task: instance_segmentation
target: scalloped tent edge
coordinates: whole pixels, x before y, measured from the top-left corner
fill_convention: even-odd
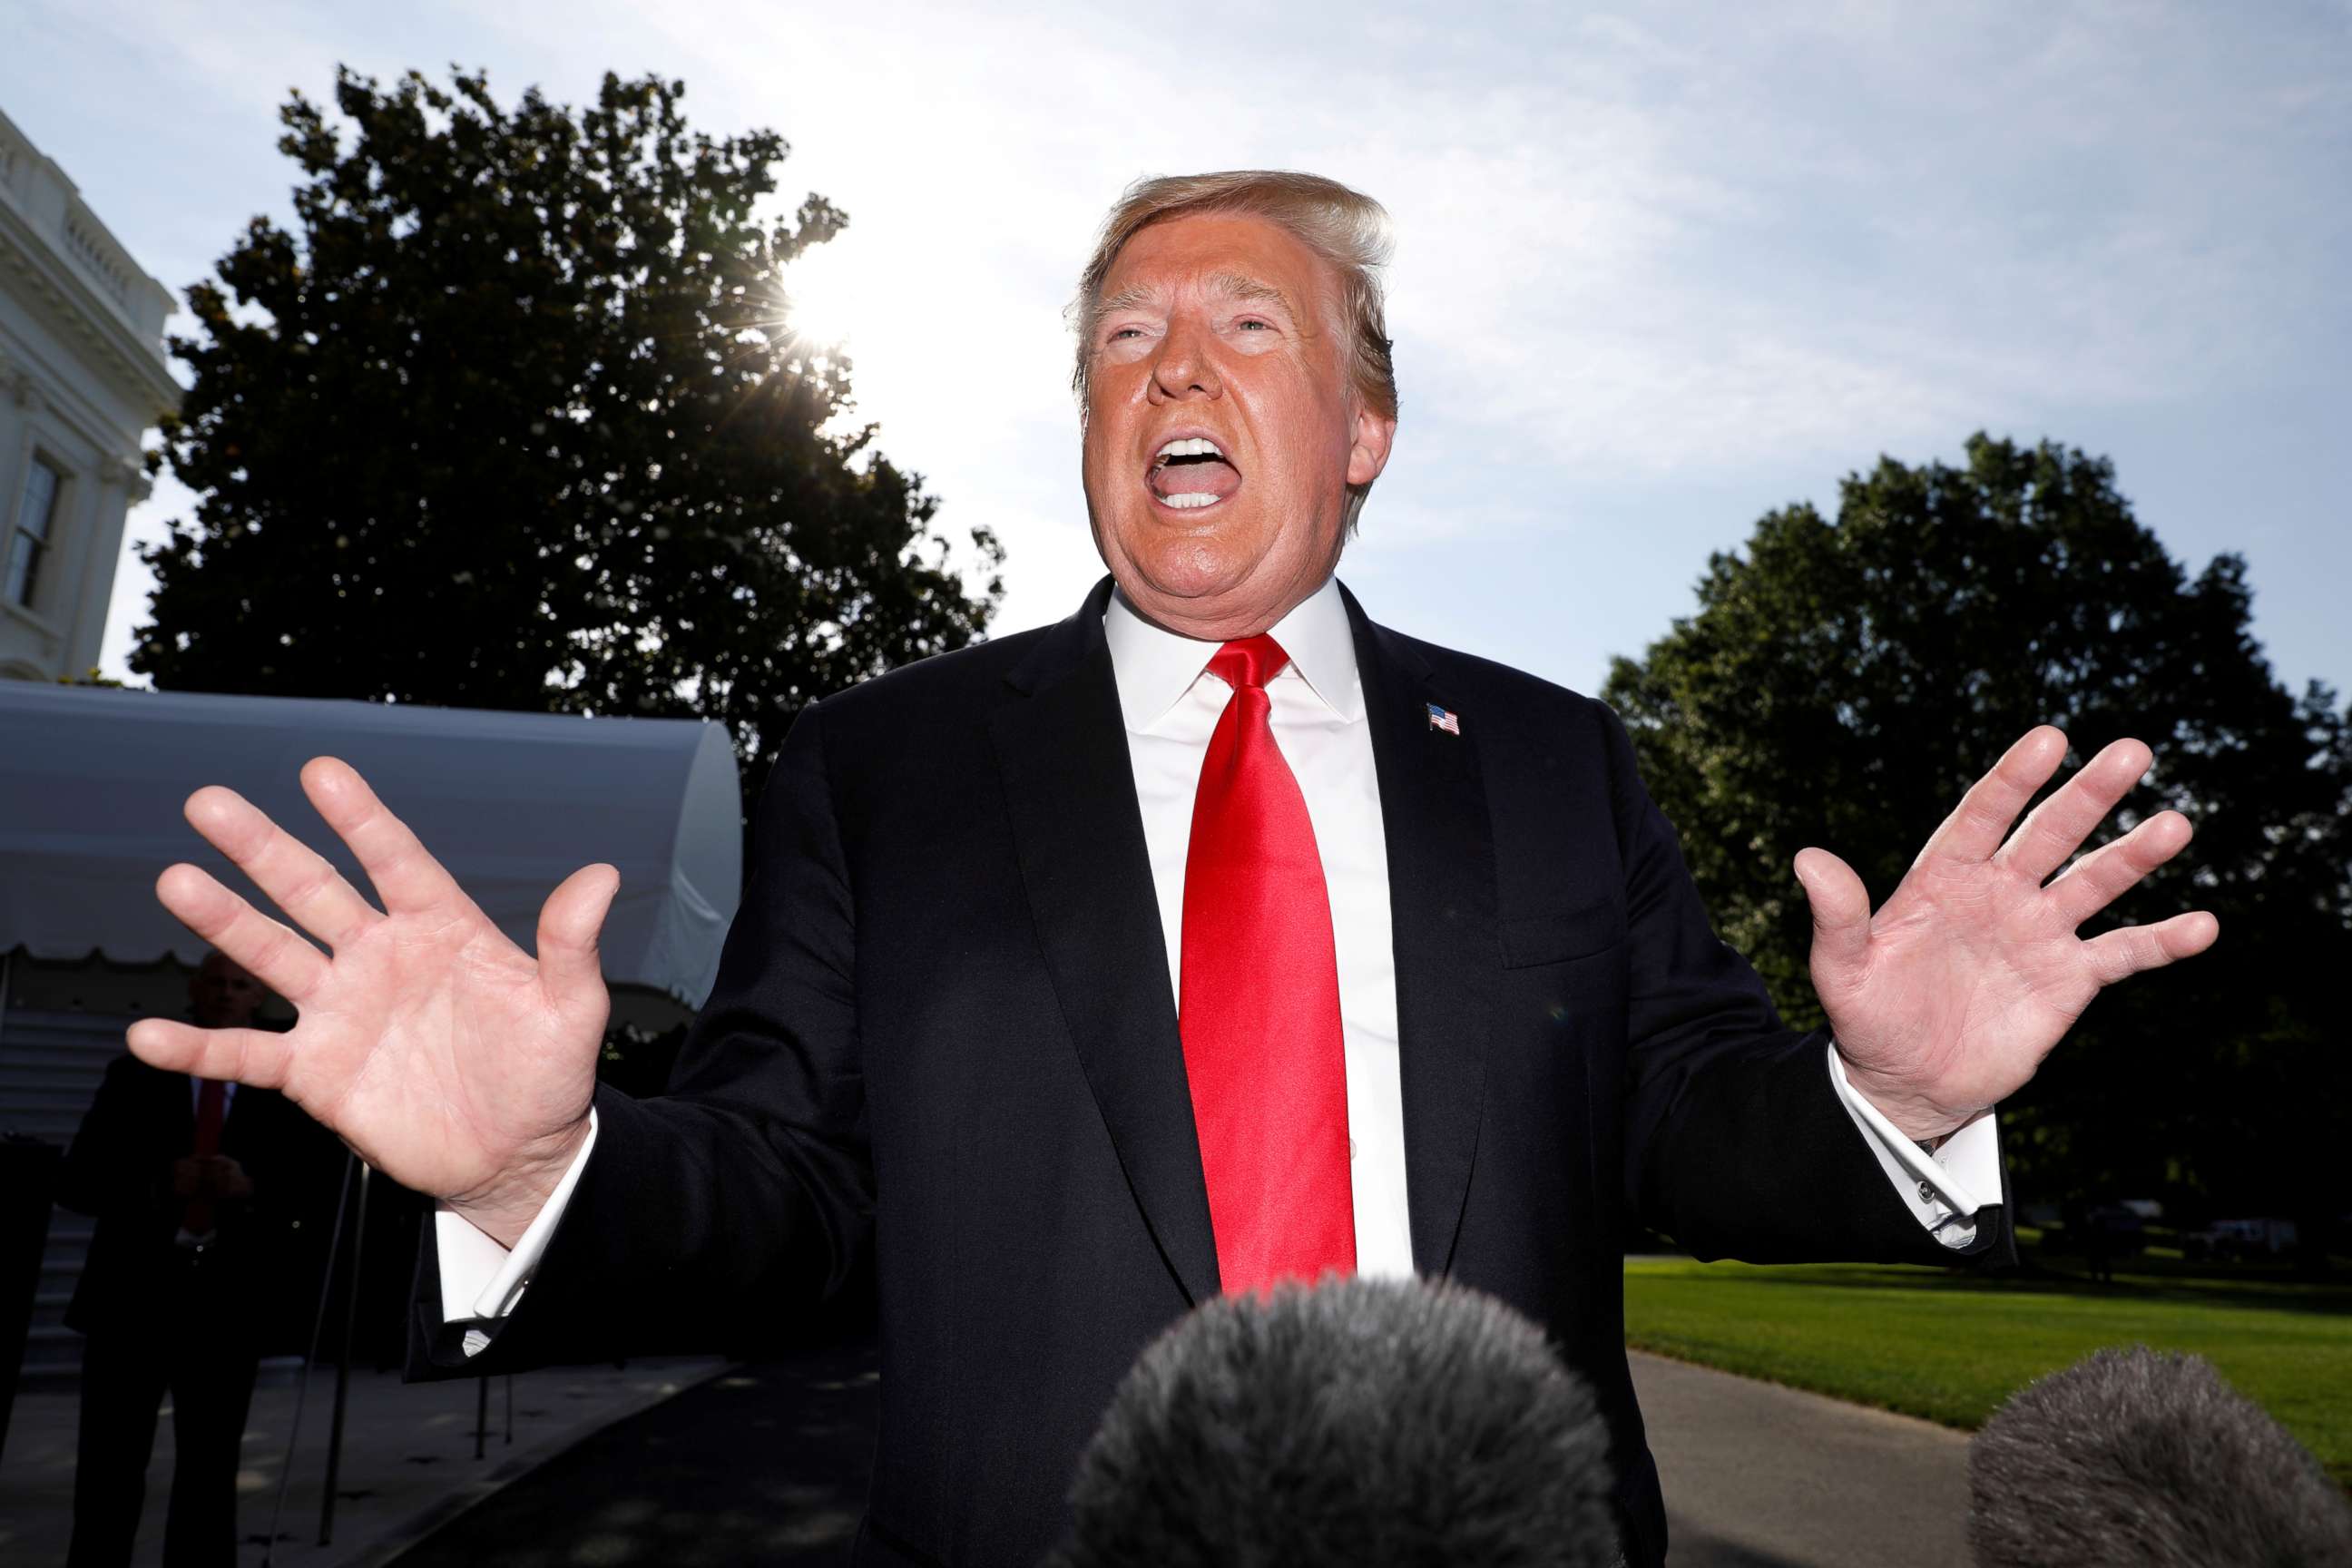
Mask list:
[[[182,802],[206,783],[230,786],[324,855],[373,898],[353,858],[301,795],[298,771],[309,757],[331,753],[354,765],[507,935],[530,952],[544,897],[579,866],[604,860],[618,868],[622,883],[599,944],[608,983],[658,990],[691,1009],[707,996],[740,892],[742,843],[737,763],[725,727],[710,721],[569,716],[364,702],[81,688],[0,680],[0,953],[23,949],[36,960],[196,963],[207,945],[164,910],[153,893],[156,876],[175,860],[203,865],[266,910],[274,907],[184,822]]]

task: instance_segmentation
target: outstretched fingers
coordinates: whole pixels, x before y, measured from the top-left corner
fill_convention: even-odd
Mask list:
[[[267,916],[199,867],[181,862],[166,868],[157,879],[158,900],[193,932],[238,963],[277,994],[299,1006],[330,971],[327,958],[286,925]]]
[[[332,947],[342,947],[380,917],[332,865],[235,791],[215,784],[194,791],[184,805],[184,816],[197,832],[237,865],[265,894],[310,933]]]
[[[2160,967],[2203,952],[2219,938],[2219,919],[2207,911],[2191,911],[2153,924],[2125,928],[2106,932],[2084,943],[2095,976],[2102,986],[2112,984],[2139,972]]]
[[[257,1089],[279,1089],[285,1085],[292,1058],[289,1035],[250,1028],[204,1028],[189,1024],[160,1018],[145,1018],[131,1024],[125,1037],[131,1049],[141,1060],[163,1070],[189,1073],[200,1078],[233,1081]]]
[[[2068,741],[2055,726],[2042,725],[2021,737],[1970,789],[1922,849],[1920,860],[1948,858],[1974,863],[1990,859],[2033,795],[2053,775],[2064,759]]]
[[[2193,837],[2193,826],[2182,813],[2167,810],[2150,817],[2123,836],[2078,860],[2046,888],[2045,896],[2071,927],[2081,924],[2178,854]]]
[[[470,907],[468,900],[454,879],[406,826],[384,805],[357,771],[337,758],[323,756],[311,759],[301,771],[301,784],[313,806],[353,851],[389,913],[418,913]]]
[[[2146,773],[2154,757],[2145,742],[2126,738],[2108,744],[2031,814],[1999,853],[1999,861],[2038,883],[2067,861]]]

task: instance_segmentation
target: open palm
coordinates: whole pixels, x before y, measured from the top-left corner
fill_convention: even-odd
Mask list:
[[[2061,765],[2068,745],[2063,732],[2045,725],[2022,737],[1966,796],[1930,840],[1895,891],[1874,915],[1862,880],[1835,855],[1808,847],[1795,864],[1814,913],[1811,976],[1851,1082],[1909,1137],[1929,1141],[1952,1131],[2022,1086],[2104,985],[2204,951],[2219,935],[2216,918],[2201,910],[2081,939],[2075,929],[2179,851],[2192,836],[2187,817],[2163,811],[2068,867],[2068,860],[2147,770],[2152,755],[2141,742],[2123,740],[2107,746],[2010,834],[2020,812]]]
[[[132,1051],[155,1067],[280,1090],[401,1184],[448,1201],[494,1237],[512,1245],[583,1139],[597,1053],[610,1009],[594,944],[619,879],[611,866],[583,867],[555,889],[541,910],[535,957],[508,939],[348,764],[320,756],[301,770],[305,795],[357,857],[383,905],[374,908],[331,864],[233,791],[211,785],[189,796],[187,819],[328,952],[188,863],[172,866],[158,878],[158,898],[185,924],[295,1005],[299,1021],[289,1034],[142,1019],[128,1033]]]

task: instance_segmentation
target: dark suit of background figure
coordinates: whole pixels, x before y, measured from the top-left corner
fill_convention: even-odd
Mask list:
[[[172,1395],[175,1455],[165,1534],[166,1564],[235,1562],[235,1484],[240,1445],[259,1356],[307,1350],[342,1168],[342,1145],[276,1092],[237,1089],[222,1124],[219,1152],[236,1161],[254,1185],[249,1198],[215,1200],[215,1238],[198,1252],[177,1244],[185,1201],[173,1192],[173,1164],[189,1154],[195,1130],[194,1096],[187,1075],[160,1071],[126,1054],[113,1063],[68,1152],[60,1178],[60,1203],[98,1221],[87,1262],[66,1322],[85,1335],[71,1568],[130,1562],[162,1398]]]
[[[442,1317],[431,1250],[421,1270],[412,1371],[447,1375],[725,1339],[752,1319],[802,1314],[876,1255],[883,1366],[879,1443],[859,1563],[1033,1563],[1061,1531],[1076,1458],[1138,1351],[1219,1283],[1162,933],[1104,631],[1108,578],[1071,620],[910,666],[817,705],[792,730],[759,806],[753,876],[667,1098],[635,1102],[600,1087],[597,1142],[527,1294],[471,1361]],[[1417,1269],[1486,1290],[1536,1319],[1595,1389],[1612,1431],[1628,1557],[1654,1564],[1664,1552],[1664,1511],[1622,1349],[1621,1237],[1639,1220],[1710,1258],[1952,1260],[1902,1205],[1829,1082],[1826,1037],[1782,1029],[1751,969],[1717,939],[1613,714],[1598,703],[1520,673],[1376,627],[1347,599],[1371,731],[1391,880],[1411,1229]],[[2011,1247],[2003,1209],[1986,1211],[1971,1255]],[[1431,727],[1428,703],[1459,715],[1458,736]]]

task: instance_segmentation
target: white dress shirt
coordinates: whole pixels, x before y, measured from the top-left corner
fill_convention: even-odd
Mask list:
[[[1358,1273],[1369,1277],[1410,1278],[1414,1272],[1406,1192],[1395,971],[1382,812],[1349,625],[1334,579],[1271,629],[1290,660],[1267,686],[1273,733],[1305,799],[1329,895],[1342,1024]],[[1105,620],[1170,966],[1171,994],[1181,996],[1181,915],[1195,795],[1207,748],[1232,689],[1204,668],[1222,645],[1186,638],[1146,623],[1115,594]]]
[[[1345,1058],[1358,1270],[1362,1276],[1404,1278],[1413,1275],[1406,1184],[1393,946],[1382,813],[1351,631],[1335,579],[1292,610],[1271,631],[1291,660],[1268,686],[1272,732],[1307,804],[1330,896]],[[1205,666],[1221,645],[1187,638],[1147,623],[1116,593],[1104,616],[1174,994],[1181,996],[1181,912],[1195,788],[1211,736],[1231,692]],[[1999,1193],[1995,1119],[1986,1113],[1930,1153],[1905,1136],[1848,1084],[1833,1047],[1824,1065],[1835,1091],[1898,1194],[1937,1240],[1956,1248],[1973,1241],[1980,1194]],[[451,1211],[436,1215],[445,1319],[501,1317],[516,1302],[594,1144],[593,1113],[589,1138],[550,1201],[510,1254]],[[469,1353],[488,1341],[478,1330],[467,1336]]]

